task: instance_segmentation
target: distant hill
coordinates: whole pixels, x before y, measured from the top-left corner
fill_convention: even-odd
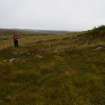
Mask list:
[[[53,30],[40,30],[26,29],[0,29],[0,35],[5,34],[12,34],[14,32],[25,34],[42,34],[40,35],[45,34],[52,34],[50,35],[55,34],[60,34],[61,35],[62,34],[69,33],[69,31],[65,31]]]

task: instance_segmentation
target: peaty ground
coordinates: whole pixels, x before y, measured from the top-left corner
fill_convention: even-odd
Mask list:
[[[89,39],[89,40],[85,38],[85,42],[84,39],[84,35],[77,36],[73,37],[69,36],[59,36],[61,37],[54,35],[56,36],[39,36],[41,37],[37,36],[32,37],[34,36],[23,37],[24,43],[20,48],[16,49],[10,46],[9,46],[4,49],[0,50],[0,105],[104,105],[105,103],[105,47],[104,49],[105,44],[103,40],[94,39],[94,41]]]

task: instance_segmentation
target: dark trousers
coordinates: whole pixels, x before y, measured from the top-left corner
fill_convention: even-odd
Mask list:
[[[14,47],[18,48],[19,47],[18,40],[14,40]]]

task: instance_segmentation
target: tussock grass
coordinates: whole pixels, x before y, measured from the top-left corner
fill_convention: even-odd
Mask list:
[[[105,50],[102,46],[101,49],[97,49],[100,45],[104,46],[105,44],[103,40],[102,43],[100,38],[100,40],[94,39],[96,41],[91,42],[83,41],[84,40],[81,35],[80,37],[82,37],[78,39],[78,35],[74,37],[72,36],[39,36],[27,36],[23,37],[24,41],[19,49],[16,49],[12,47],[7,48],[0,51],[0,104],[3,105],[104,105],[105,103],[105,93],[104,95],[105,87]],[[13,58],[16,58],[11,62],[9,61]],[[29,39],[31,41],[26,41]]]

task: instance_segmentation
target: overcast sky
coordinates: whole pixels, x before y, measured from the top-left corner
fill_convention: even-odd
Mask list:
[[[105,23],[105,11],[104,13],[105,7],[105,0],[0,0],[0,28],[27,28],[32,29],[57,30],[86,30],[99,25],[104,25]]]

